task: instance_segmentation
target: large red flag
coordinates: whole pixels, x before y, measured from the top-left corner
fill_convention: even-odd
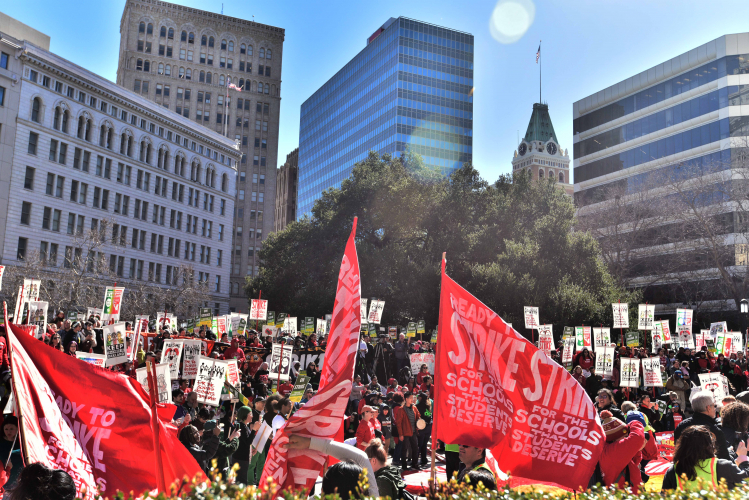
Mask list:
[[[352,230],[346,246],[340,269],[331,325],[318,393],[288,420],[285,426],[275,436],[268,453],[260,483],[264,488],[270,476],[281,489],[306,489],[311,492],[327,456],[311,450],[287,450],[281,447],[287,443],[289,433],[334,440],[342,426],[344,413],[351,392],[360,330],[360,306],[361,294],[358,259],[355,244],[357,220],[355,217]]]
[[[494,312],[447,276],[443,259],[441,285],[439,330],[435,371],[436,386],[433,436],[445,442],[490,449],[501,469],[515,476],[558,484],[577,491],[587,486],[603,447],[604,434],[592,402],[581,386],[567,371],[510,327]]]
[[[15,396],[21,418],[21,433],[25,445],[26,463],[40,462],[49,467],[63,469],[73,477],[80,496],[85,488],[88,500],[94,498],[95,488],[99,487],[103,497],[113,497],[116,490],[139,493],[157,488],[156,455],[154,451],[149,398],[135,379],[99,368],[62,353],[19,331],[16,325],[10,325],[8,331]],[[165,482],[169,485],[185,476],[191,479],[201,471],[193,457],[177,439],[175,427],[159,419],[159,435]],[[175,407],[171,406],[173,416]]]

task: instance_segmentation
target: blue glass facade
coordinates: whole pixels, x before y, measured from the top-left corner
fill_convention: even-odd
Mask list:
[[[355,164],[365,158],[370,150],[383,154],[399,155],[408,148],[420,154],[428,165],[447,175],[472,159],[473,59],[473,35],[401,17],[389,20],[370,40],[365,48],[302,105],[300,116],[298,203],[300,215],[307,214],[325,189],[339,186],[350,174]]]

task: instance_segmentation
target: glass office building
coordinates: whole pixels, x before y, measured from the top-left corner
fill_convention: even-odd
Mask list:
[[[326,189],[339,186],[350,174],[355,164],[365,158],[371,150],[383,154],[401,155],[406,149],[419,153],[427,164],[446,175],[472,159],[473,61],[474,39],[470,34],[401,17],[390,19],[367,39],[365,48],[309,98],[301,106],[299,150],[298,212],[301,216],[310,211],[314,203]]]

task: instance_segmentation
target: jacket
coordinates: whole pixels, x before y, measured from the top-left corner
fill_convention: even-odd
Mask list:
[[[409,420],[404,407],[398,407],[394,412],[395,423],[398,431],[398,435],[400,438],[413,436],[416,430],[411,428]],[[414,412],[415,422],[421,418],[420,413],[416,407],[416,404],[411,406]]]
[[[725,460],[733,460],[729,452],[725,436],[721,428],[714,419],[707,415],[702,413],[695,413],[693,416],[682,421],[676,428],[674,432],[674,443],[676,443],[684,430],[692,426],[701,425],[706,426],[715,435],[716,453],[717,458]]]
[[[187,448],[190,453],[204,472],[208,473],[209,471],[208,467],[211,459],[213,458],[217,451],[219,444],[219,439],[215,436],[211,434],[209,437],[202,442],[202,447],[198,445],[193,445]]]
[[[629,432],[627,436],[613,443],[605,443],[599,459],[600,468],[605,486],[610,486],[614,484],[620,489],[624,489],[625,482],[629,483],[634,494],[637,494],[639,486],[642,482],[639,466],[642,457],[640,451],[645,441],[644,429],[641,423],[636,420],[628,424]]]
[[[391,465],[382,468],[375,472],[375,476],[380,496],[383,497],[389,497],[392,499],[397,499],[401,497],[400,493],[406,486],[397,468]]]
[[[607,410],[612,413],[612,416],[622,421],[622,422],[626,422],[626,418],[622,411],[619,408],[612,404],[610,404],[603,408],[595,407],[599,415],[602,411]]]
[[[239,440],[237,437],[231,441],[226,441],[226,437],[223,433],[220,437],[217,450],[213,458],[217,460],[217,469],[222,473],[229,468],[232,455],[236,452],[239,446]]]
[[[743,462],[739,467],[732,461],[722,460],[718,459],[716,466],[716,474],[718,479],[725,479],[727,488],[732,490],[738,482],[739,483],[749,478],[749,462]],[[675,490],[678,486],[673,464],[665,474],[662,485],[662,490]]]

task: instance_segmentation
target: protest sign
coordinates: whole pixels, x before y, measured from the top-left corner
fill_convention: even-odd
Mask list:
[[[172,403],[171,392],[171,382],[172,380],[168,363],[161,363],[155,365],[158,393],[157,403]],[[150,391],[148,381],[148,367],[144,367],[136,370],[136,378],[143,388],[146,393],[150,395]]]
[[[307,385],[311,377],[301,374],[305,372],[301,372],[297,378],[294,386],[289,398],[293,403],[299,403],[303,397]]]
[[[407,331],[406,336],[410,338],[414,338],[416,335],[416,323],[414,322],[409,322],[407,325]]]
[[[360,322],[363,323],[368,323],[367,306],[368,299],[363,299],[362,297],[360,305]]]
[[[17,324],[24,322],[24,311],[27,305],[31,301],[39,301],[39,297],[41,285],[41,280],[27,279],[23,279],[23,285],[19,287],[19,292],[17,296],[16,305],[14,312],[14,322]]]
[[[0,290],[2,290],[2,279],[4,274],[5,268],[5,266],[0,265]]]
[[[629,328],[629,319],[628,304],[626,303],[623,304],[619,303],[613,303],[612,305],[614,322],[613,323],[613,327],[622,329]]]
[[[307,335],[314,333],[315,325],[315,318],[313,317],[306,317],[304,321],[303,329],[303,333]]]
[[[29,301],[29,319],[28,324],[32,324],[37,326],[37,338],[43,338],[46,333],[48,307],[49,303],[46,301]]]
[[[198,359],[201,355],[202,351],[202,341],[198,340],[184,340],[180,339],[179,342],[183,343],[182,352],[182,379],[196,379],[198,365]]]
[[[601,347],[607,347],[611,343],[610,336],[610,328],[592,328],[594,341],[594,351],[598,352]]]
[[[373,324],[368,324],[368,334],[370,338],[375,338],[378,336],[377,331],[377,327],[376,325],[372,323]]]
[[[596,374],[601,376],[605,380],[613,380],[613,366],[615,350],[615,347],[611,346],[602,346],[597,349],[596,354],[596,364],[595,366]]]
[[[278,313],[275,320],[275,326],[279,327],[280,330],[282,330],[288,316],[288,314],[286,313]]]
[[[128,358],[126,349],[125,332],[125,322],[110,325],[106,325],[102,327],[104,341],[105,353],[107,360],[107,368],[118,364],[127,362]]]
[[[91,319],[93,317],[97,317],[101,320],[102,313],[102,309],[90,307],[87,307],[87,311],[86,315],[85,320]]]
[[[388,326],[388,334],[391,339],[397,339],[398,337],[397,326]]]
[[[287,316],[280,331],[285,335],[290,336],[296,336],[298,331],[297,326],[297,317],[291,317]]]
[[[727,327],[727,323],[725,321],[719,322],[711,323],[710,327],[709,332],[710,337],[714,340],[716,340],[718,335],[724,333],[728,331]]]
[[[262,328],[262,336],[264,337],[268,337],[275,338],[278,336],[279,328],[278,326],[272,326],[264,325]]]
[[[661,320],[660,323],[661,327],[660,331],[662,336],[663,344],[672,344],[672,338],[669,324],[668,320]]]
[[[660,326],[660,322],[655,322],[654,327],[651,331],[651,349],[652,353],[657,353],[659,349],[661,349],[663,345],[662,331]]]
[[[268,311],[267,315],[266,324],[270,326],[276,326],[276,316],[274,311]]]
[[[570,489],[581,490],[587,486],[603,447],[604,435],[593,404],[581,385],[576,383],[570,374],[510,327],[494,312],[447,276],[443,260],[440,301],[440,332],[435,365],[436,378],[433,417],[433,439],[490,450],[500,469],[519,477],[557,483]],[[557,458],[559,445],[572,451],[562,459]],[[530,441],[534,435],[540,437],[533,446]],[[541,424],[549,431],[540,431]]]
[[[209,330],[212,326],[212,308],[200,308],[200,320],[199,327],[204,327]]]
[[[102,354],[89,353],[85,353],[78,351],[74,354],[76,354],[76,358],[88,363],[99,367],[104,369],[106,362],[106,356]]]
[[[226,383],[235,389],[235,391],[229,391],[227,395],[222,395],[222,399],[228,399],[234,401],[238,401],[238,399],[232,395],[236,392],[241,391],[241,377],[239,371],[238,364],[236,359],[227,360]]]
[[[106,287],[105,292],[104,305],[102,309],[101,319],[104,324],[118,322],[120,318],[120,313],[124,291],[124,287]]]
[[[676,330],[679,331],[687,330],[691,333],[692,332],[693,318],[693,310],[689,309],[683,309],[677,308],[676,317]]]
[[[289,380],[290,369],[292,364],[292,357],[293,345],[289,344],[272,344],[271,360],[269,364],[269,372],[268,376],[270,380],[279,380],[284,381]]]
[[[419,320],[416,324],[416,333],[419,334],[423,334],[426,332],[425,327],[425,321],[423,320]]]
[[[384,309],[385,302],[380,300],[372,299],[370,304],[370,308],[367,320],[368,323],[374,323],[378,325],[381,323],[382,314]]]
[[[646,387],[664,387],[663,386],[660,368],[660,358],[656,357],[652,357],[650,358],[645,358],[641,359],[643,371],[643,386]]]
[[[709,337],[709,330],[701,330],[699,334],[695,334],[695,349],[701,351],[702,347],[706,346],[705,340]]]
[[[637,388],[639,385],[639,374],[640,360],[637,358],[620,358],[620,387],[630,387]]]
[[[430,341],[430,343],[434,343],[435,344],[437,343],[438,335],[438,330],[436,329],[434,330],[433,330]]]
[[[568,337],[564,339],[564,343],[562,359],[562,363],[566,366],[571,365],[573,358],[573,353],[575,349],[575,337]]]
[[[435,357],[434,353],[414,353],[410,355],[410,364],[412,373],[415,377],[419,372],[422,364],[426,364],[430,374],[434,374]]]
[[[554,349],[553,334],[553,325],[549,324],[550,325],[543,325],[539,326],[538,330],[539,336],[539,342],[538,347],[550,357],[550,351]]]
[[[563,338],[572,337],[576,336],[575,335],[575,329],[572,327],[565,326],[563,329]]]
[[[728,385],[726,377],[720,373],[716,372],[711,373],[698,374],[700,385],[702,390],[709,391],[713,393],[716,403],[722,401],[722,399],[729,395],[728,389]]]
[[[327,334],[326,329],[327,323],[325,319],[316,319],[316,330],[315,330],[318,336],[321,336]]]
[[[180,359],[184,343],[180,340],[164,340],[162,350],[161,363],[168,363],[170,370],[170,375],[173,380],[177,380],[179,377],[179,367]]]
[[[249,317],[250,320],[265,321],[267,317],[268,300],[252,299]]]
[[[524,320],[526,329],[537,329],[539,325],[539,307],[534,307],[524,306]]]
[[[652,330],[654,326],[654,315],[655,305],[639,304],[638,307],[638,330]]]
[[[227,362],[201,356],[198,359],[198,367],[193,390],[197,395],[199,403],[215,406],[220,405],[220,397],[227,371]]]
[[[678,336],[679,346],[686,349],[690,349],[695,350],[695,342],[692,334],[690,330],[685,330],[678,331]]]

